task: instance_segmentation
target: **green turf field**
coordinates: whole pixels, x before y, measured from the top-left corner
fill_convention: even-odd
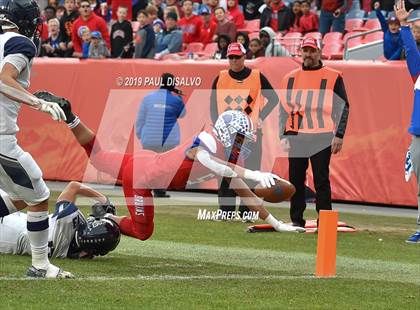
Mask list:
[[[167,200],[156,207],[155,232],[150,240],[143,242],[124,237],[116,250],[107,256],[88,260],[54,260],[56,264],[74,273],[78,278],[74,280],[28,280],[23,277],[30,262],[30,257],[0,256],[0,309],[209,309],[420,309],[420,245],[410,245],[403,242],[414,230],[415,219],[347,214],[341,213],[339,218],[359,228],[359,232],[338,235],[337,277],[330,279],[314,279],[316,244],[316,235],[285,233],[244,233],[247,225],[239,222],[230,223],[197,221],[198,207],[209,209],[213,206],[185,206],[175,201]],[[288,218],[286,209],[270,208],[278,218]],[[314,213],[308,212],[308,217],[315,217]]]

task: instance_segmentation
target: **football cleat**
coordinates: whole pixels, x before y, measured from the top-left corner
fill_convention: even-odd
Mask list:
[[[420,231],[418,231],[416,232],[405,241],[408,243],[419,243],[420,245]]]
[[[46,279],[71,279],[75,278],[73,274],[69,272],[63,270],[51,264],[50,264],[47,269],[39,269],[32,266],[28,269],[27,273],[27,277],[33,278]]]
[[[279,221],[277,225],[275,226],[274,227],[275,230],[279,232],[302,232],[302,233],[306,231],[305,228],[299,226],[295,226],[282,223],[284,222]]]

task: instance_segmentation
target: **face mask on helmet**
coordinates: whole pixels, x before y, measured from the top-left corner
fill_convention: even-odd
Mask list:
[[[78,246],[79,250],[87,253],[94,256],[105,255],[116,248],[119,243],[120,239],[120,231],[118,226],[115,222],[110,219],[106,218],[102,219],[96,219],[93,217],[89,217],[85,226],[76,231],[75,239]]]
[[[252,120],[246,115],[240,111],[235,111],[227,111],[221,114],[218,118],[213,128],[213,132],[220,143],[227,149],[232,150],[235,143],[236,148],[241,151],[242,155],[240,157],[249,156],[250,149],[246,146],[251,142],[255,142],[256,140]]]

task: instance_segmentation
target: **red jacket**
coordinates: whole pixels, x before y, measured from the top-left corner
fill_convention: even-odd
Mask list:
[[[97,16],[96,14],[92,13],[91,17],[85,21],[80,17],[75,20],[73,24],[72,35],[72,40],[75,52],[82,52],[82,40],[79,36],[79,28],[83,26],[87,26],[91,32],[94,31],[99,31],[102,35],[102,37],[106,43],[109,49],[110,45],[110,38],[106,22],[102,18]]]
[[[211,20],[209,25],[207,26],[204,25],[204,22],[201,29],[200,38],[200,42],[204,44],[212,43],[213,41],[212,39],[216,31],[217,25],[218,24]]]
[[[299,21],[300,27],[301,32],[304,34],[309,32],[313,32],[318,31],[319,22],[318,15],[312,12],[310,12],[306,15],[303,15],[301,16]]]
[[[235,6],[231,8],[228,7],[228,9],[226,13],[226,15],[231,22],[235,23],[235,24],[237,28],[241,28],[244,24],[244,14],[239,10],[238,5],[238,0],[235,0]]]
[[[178,25],[182,30],[183,32],[183,43],[200,42],[200,38],[201,30],[203,26],[203,23],[201,17],[196,15],[193,15],[189,18],[184,17],[179,20]]]
[[[339,8],[340,8],[341,13],[345,13],[348,12],[349,8],[351,8],[353,0],[322,0],[321,5],[321,9],[324,11],[333,12]]]

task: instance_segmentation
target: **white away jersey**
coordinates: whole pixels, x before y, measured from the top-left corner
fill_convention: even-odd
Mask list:
[[[87,224],[83,215],[73,203],[66,201],[61,201],[56,204],[56,210],[49,220],[49,238],[50,256],[56,258],[66,258],[71,243],[80,224]],[[0,219],[0,253],[22,255],[31,255],[31,248],[27,234],[26,223],[27,218],[25,213],[17,212]]]
[[[30,86],[30,72],[32,61],[36,54],[36,48],[33,42],[28,38],[20,34],[12,32],[5,32],[4,34],[0,34],[0,70],[2,70],[5,63],[9,63],[15,66],[20,73],[19,74],[17,80],[20,85],[26,89]],[[19,129],[16,123],[19,110],[20,110],[21,104],[10,99],[0,93],[0,135],[14,135]]]

